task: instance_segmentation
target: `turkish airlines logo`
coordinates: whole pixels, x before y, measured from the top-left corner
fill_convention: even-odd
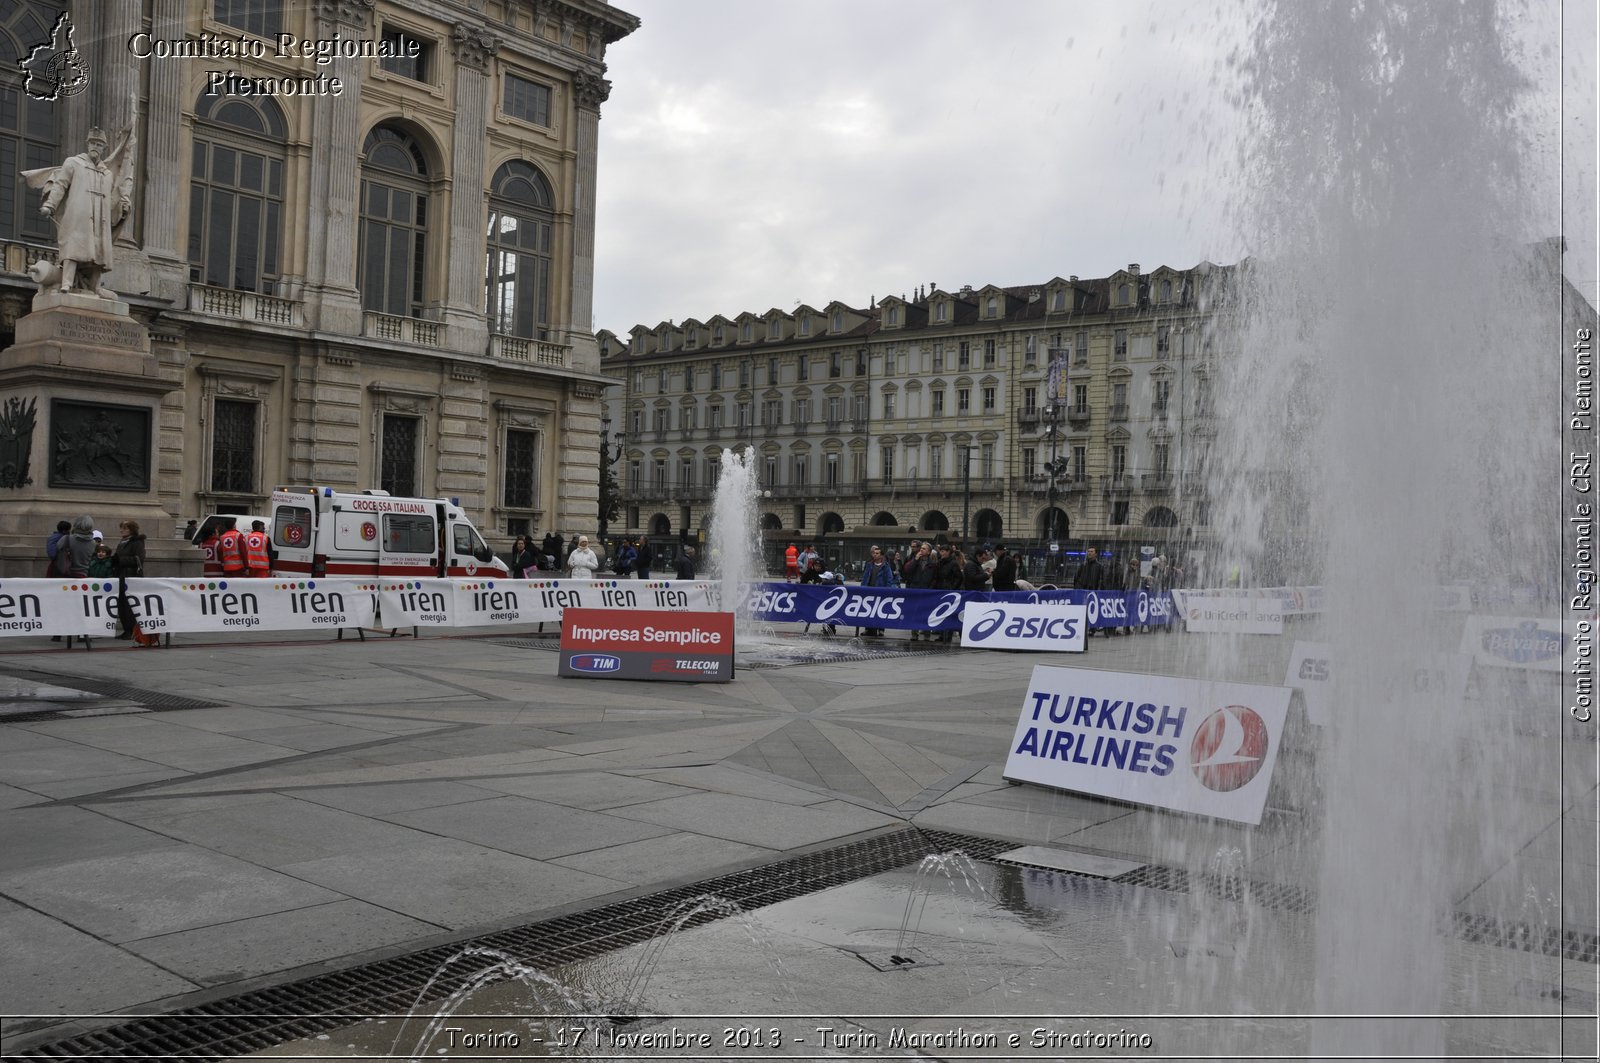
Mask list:
[[[1202,722],[1191,743],[1190,758],[1192,768],[1199,782],[1208,789],[1220,792],[1230,792],[1242,788],[1254,779],[1265,761],[1269,744],[1268,728],[1262,718],[1251,708],[1240,705],[1231,705],[1215,711]]]

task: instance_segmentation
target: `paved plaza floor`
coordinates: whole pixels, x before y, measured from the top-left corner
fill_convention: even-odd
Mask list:
[[[910,825],[1179,868],[1202,868],[1217,851],[1238,848],[1250,879],[1314,889],[1320,846],[1314,795],[1283,786],[1256,829],[1005,782],[1000,773],[1036,655],[935,648],[868,639],[877,655],[852,660],[844,628],[838,637],[802,636],[847,658],[739,671],[733,683],[707,685],[558,679],[555,652],[533,635],[302,641],[189,638],[157,651],[101,640],[89,652],[33,639],[6,643],[0,656],[0,1024],[7,1054],[91,1028],[99,1015],[156,1013],[698,880]],[[1513,793],[1521,830],[1452,867],[1457,910],[1504,911],[1594,934],[1595,742],[1551,707],[1549,717],[1505,721],[1504,747],[1526,764]],[[1168,675],[1201,675],[1213,635],[1154,634],[1094,640],[1072,666]],[[1230,679],[1280,685],[1291,639],[1241,641]],[[1554,961],[1545,975],[1583,1009],[1593,1014],[1594,963]],[[1314,760],[1315,731],[1301,727],[1284,755]]]

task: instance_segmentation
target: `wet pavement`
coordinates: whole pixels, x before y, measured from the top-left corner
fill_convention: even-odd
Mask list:
[[[0,654],[0,1012],[7,1055],[103,1025],[90,1016],[161,1013],[562,915],[912,826],[1164,867],[1201,869],[1218,849],[1239,848],[1246,878],[1289,888],[1313,888],[1319,845],[1312,789],[1282,785],[1255,829],[1003,782],[1000,771],[1035,657],[838,636],[785,636],[816,650],[741,671],[730,685],[559,680],[554,650],[540,637],[184,641],[157,651],[100,641],[92,651],[15,639]],[[1008,974],[986,981],[969,957],[918,972],[917,1013],[1140,1013],[1184,1003],[1148,981],[1175,961],[1183,904],[1158,891],[1118,885],[1140,907],[1098,913],[1075,892],[1055,922],[1096,928],[1039,935],[1040,916],[970,907],[983,930],[928,950],[953,961],[956,946],[982,948]],[[1523,781],[1510,795],[1522,830],[1453,867],[1459,911],[1489,910],[1594,933],[1594,734],[1567,730],[1553,705],[1548,716],[1506,720]],[[900,1007],[892,978],[853,956],[849,979],[819,967],[797,984],[830,991],[797,1004],[728,957],[718,935],[747,933],[733,920],[691,932],[660,1009],[682,1016],[721,1009],[846,1016]],[[1471,1001],[1534,1014],[1593,1011],[1594,964],[1540,956],[1537,969],[1499,945],[1461,941],[1450,947]],[[807,940],[828,956],[891,945],[887,901],[864,882],[870,903],[826,892],[761,909],[783,929],[785,963],[809,964]],[[1074,666],[1171,675],[1200,674],[1212,635],[1155,635],[1093,640]],[[1280,684],[1293,637],[1239,640],[1230,679]],[[1304,980],[1289,964],[1277,999],[1301,1011]],[[1304,1033],[1288,1020],[1261,1035],[1274,1053]],[[854,927],[823,927],[814,911],[861,913]],[[1303,726],[1288,739],[1306,761],[1319,739]],[[985,874],[1071,882],[1043,871],[986,868]],[[1231,1010],[1241,997],[1222,990],[1199,1010]],[[1149,995],[1115,990],[1143,971]],[[1273,914],[1292,940],[1302,913]]]

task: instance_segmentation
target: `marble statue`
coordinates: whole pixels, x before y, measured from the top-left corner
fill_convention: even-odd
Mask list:
[[[56,270],[42,270],[37,276],[58,284],[61,292],[81,291],[115,300],[115,292],[101,286],[101,277],[113,268],[114,231],[131,219],[132,171],[132,130],[121,136],[115,150],[107,152],[107,135],[96,126],[86,135],[86,152],[67,158],[60,166],[22,171],[29,187],[43,191],[41,213],[55,222],[59,255],[59,279]]]

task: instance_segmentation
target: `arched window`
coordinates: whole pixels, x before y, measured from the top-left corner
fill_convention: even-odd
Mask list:
[[[550,273],[554,197],[544,176],[529,163],[514,159],[497,169],[491,186],[488,237],[487,304],[490,329],[494,332],[525,338],[547,338],[549,323]],[[668,331],[662,330],[661,349],[668,349]]]
[[[191,281],[235,290],[270,293],[281,271],[281,240],[287,132],[281,111],[271,100],[202,94],[196,105],[192,156],[187,255]]]
[[[361,190],[361,239],[358,271],[364,309],[404,317],[419,317],[424,303],[426,246],[429,201],[426,158],[417,140],[402,129],[380,124],[370,132],[364,143]]]
[[[0,237],[52,245],[56,239],[53,222],[39,213],[41,193],[27,187],[19,171],[57,165],[60,161],[60,117],[65,109],[62,103],[38,100],[24,92],[24,75],[20,63],[29,57],[32,47],[52,41],[52,29],[60,15],[60,8],[30,0],[5,4],[0,19]]]

